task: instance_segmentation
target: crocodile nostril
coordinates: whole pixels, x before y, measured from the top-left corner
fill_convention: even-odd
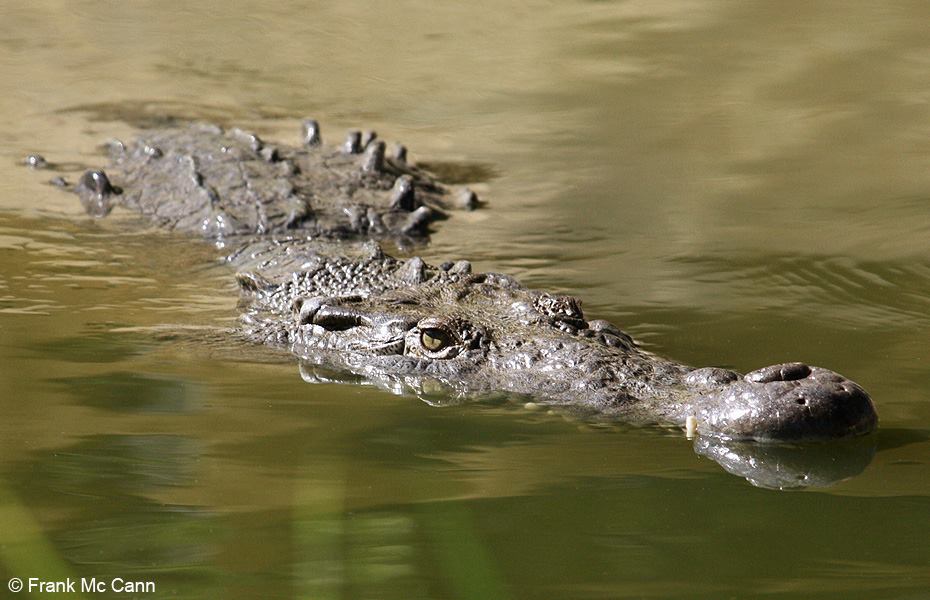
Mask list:
[[[790,363],[783,366],[781,370],[781,377],[783,381],[792,381],[804,379],[810,375],[812,371],[810,367],[803,363]]]
[[[804,379],[810,375],[812,371],[810,367],[803,363],[795,362],[769,366],[746,374],[745,380],[755,383],[766,383],[780,381],[795,381]]]

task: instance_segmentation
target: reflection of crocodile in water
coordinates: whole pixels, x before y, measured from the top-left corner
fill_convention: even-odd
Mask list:
[[[87,171],[75,188],[89,214],[103,216],[117,203],[133,209],[159,224],[199,233],[226,243],[242,240],[228,260],[237,267],[244,298],[242,328],[250,339],[287,347],[307,364],[356,374],[394,389],[422,394],[440,388],[447,399],[502,391],[530,396],[542,403],[565,405],[631,422],[673,425],[734,439],[787,440],[836,438],[865,433],[875,429],[877,418],[870,398],[857,384],[831,371],[798,363],[778,364],[743,375],[724,368],[691,368],[641,350],[629,336],[606,321],[587,318],[576,299],[526,289],[506,275],[474,272],[466,260],[433,267],[418,258],[401,260],[385,255],[372,238],[404,242],[425,237],[429,223],[455,208],[475,208],[478,199],[467,189],[455,195],[426,172],[408,163],[402,146],[389,155],[376,135],[353,132],[340,148],[324,147],[316,121],[304,122],[302,146],[265,145],[255,134],[203,125],[148,132],[132,144],[110,143],[110,172]]]

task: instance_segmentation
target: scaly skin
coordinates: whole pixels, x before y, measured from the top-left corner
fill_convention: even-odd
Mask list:
[[[214,125],[196,124],[183,129],[152,130],[128,145],[115,141],[108,144],[112,162],[107,172],[89,171],[83,176],[76,189],[88,214],[105,217],[116,203],[137,211],[158,225],[173,229],[193,232],[221,241],[231,236],[299,230],[316,236],[412,239],[425,237],[428,224],[444,216],[444,209],[457,206],[473,208],[478,200],[466,189],[455,198],[429,175],[406,162],[406,149],[396,146],[393,156],[386,156],[384,143],[370,133],[364,141],[360,132],[351,132],[341,148],[324,147],[316,121],[304,121],[303,146],[268,145],[254,134],[235,129],[226,131]]]
[[[317,122],[305,121],[302,147],[269,146],[252,134],[205,125],[148,132],[131,144],[111,143],[113,184],[103,171],[87,171],[75,189],[89,213],[102,217],[118,202],[167,227],[201,233],[211,239],[230,242],[251,235],[228,260],[240,270],[239,281],[246,298],[241,328],[250,339],[288,348],[305,363],[357,374],[388,387],[424,393],[439,386],[452,398],[498,392],[528,395],[541,402],[564,405],[632,422],[670,424],[730,439],[777,440],[830,439],[866,433],[876,428],[877,416],[869,396],[855,383],[831,371],[798,363],[775,365],[743,375],[722,368],[693,368],[654,355],[639,348],[628,335],[606,321],[588,319],[576,299],[526,289],[510,277],[496,273],[474,274],[466,260],[434,267],[417,258],[400,261],[384,254],[376,243],[326,241],[330,238],[403,240],[426,236],[428,223],[455,204],[472,209],[477,201],[467,190],[459,203],[430,175],[408,164],[403,149],[386,158],[382,142],[353,132],[341,149],[322,148]],[[45,166],[45,160],[35,156],[27,161],[33,167]]]
[[[877,419],[870,397],[855,383],[831,371],[798,363],[775,365],[743,375],[722,368],[692,368],[641,350],[627,334],[605,321],[587,319],[577,299],[526,289],[508,276],[493,273],[473,274],[466,260],[436,268],[416,258],[405,261],[393,259],[372,245],[349,256],[326,251],[317,243],[291,240],[245,246],[230,261],[246,268],[261,264],[259,271],[239,273],[240,284],[248,299],[242,321],[245,334],[254,340],[286,347],[307,363],[355,373],[391,389],[405,389],[416,393],[441,388],[456,398],[502,391],[526,395],[547,403],[569,406],[631,422],[669,424],[684,427],[692,416],[698,433],[737,439],[772,440],[805,440],[837,438],[866,433],[876,428]]]

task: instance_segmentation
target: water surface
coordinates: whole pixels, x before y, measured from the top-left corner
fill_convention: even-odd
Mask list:
[[[930,8],[924,3],[640,1],[619,2],[450,3],[227,4],[38,2],[0,8],[0,118],[5,140],[0,156],[0,569],[3,578],[119,577],[157,582],[156,598],[254,598],[918,598],[930,590],[930,403],[930,57]],[[698,454],[680,432],[595,426],[502,401],[437,408],[366,385],[305,384],[291,358],[223,334],[235,321],[235,285],[210,245],[143,228],[127,213],[91,222],[73,197],[43,183],[49,175],[16,166],[27,152],[39,152],[75,174],[102,161],[96,145],[148,125],[202,118],[251,128],[271,139],[296,140],[299,117],[315,116],[331,140],[350,127],[367,127],[409,146],[414,161],[467,165],[487,208],[440,223],[424,258],[470,257],[479,269],[505,271],[532,286],[579,295],[588,313],[619,323],[649,349],[689,363],[747,370],[785,360],[803,360],[842,372],[869,389],[880,411],[881,431],[856,468],[825,487],[788,492],[757,488]]]

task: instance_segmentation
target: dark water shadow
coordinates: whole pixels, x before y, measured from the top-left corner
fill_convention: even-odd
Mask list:
[[[52,383],[59,385],[67,389],[72,397],[81,405],[120,413],[187,413],[201,408],[200,394],[195,385],[178,379],[132,372],[113,372],[104,374],[52,379]]]
[[[215,105],[174,100],[123,100],[115,101],[79,104],[57,110],[58,114],[69,114],[74,113],[82,115],[91,122],[122,122],[140,129],[145,129],[177,126],[196,121],[208,121],[225,127],[239,120],[254,119],[275,119],[289,117],[298,118],[298,115],[257,107]]]
[[[68,336],[46,341],[37,342],[25,347],[24,350],[38,354],[40,358],[47,358],[70,363],[115,363],[144,354],[157,346],[159,341],[146,336],[128,334],[114,335],[107,328],[119,327],[119,324],[102,324],[90,327],[87,331],[79,335]]]
[[[499,170],[491,163],[472,161],[449,162],[445,161],[417,161],[417,166],[433,173],[439,181],[452,185],[475,183],[485,183],[500,176]]]

